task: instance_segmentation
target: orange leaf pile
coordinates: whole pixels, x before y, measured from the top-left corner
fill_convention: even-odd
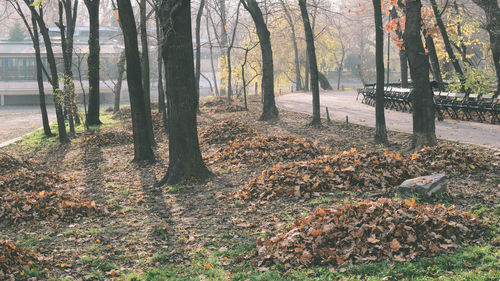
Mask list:
[[[417,204],[413,201],[395,200],[382,198],[377,201],[367,201],[353,204],[347,203],[337,208],[319,209],[309,216],[297,218],[288,229],[272,238],[257,239],[259,259],[264,263],[279,262],[287,267],[306,266],[322,264],[344,265],[348,264],[389,259],[396,261],[410,261],[423,256],[432,256],[441,252],[448,252],[452,249],[457,248],[460,243],[475,241],[481,236],[482,226],[478,219],[468,214],[443,205]]]
[[[92,200],[92,202],[75,197],[68,193],[69,185],[65,183],[65,179],[57,174],[33,168],[29,163],[12,172],[7,172],[14,167],[18,167],[23,163],[13,161],[13,165],[5,168],[0,171],[0,222],[5,223],[16,223],[25,221],[51,219],[71,220],[78,216],[85,216],[95,213],[100,213],[101,211]]]
[[[128,144],[133,142],[133,136],[132,132],[126,131],[107,131],[105,132],[101,132],[95,135],[91,135],[84,138],[83,145],[90,146],[96,146],[101,147],[115,145],[119,145]]]
[[[289,136],[256,136],[258,137],[248,138],[241,140],[237,139],[230,141],[224,146],[220,148],[212,154],[206,157],[209,163],[214,163],[236,164],[244,163],[242,164],[258,165],[266,163],[274,163],[296,161],[311,159],[321,155],[325,154],[325,148],[314,142],[301,138],[297,138]]]
[[[0,280],[15,280],[15,276],[22,274],[23,270],[28,268],[33,265],[37,263],[42,263],[42,261],[38,259],[37,255],[22,248],[16,246],[11,242],[0,240]]]
[[[429,172],[446,172],[451,174],[460,173],[467,173],[480,171],[488,168],[487,161],[477,153],[471,152],[465,149],[461,150],[453,146],[437,146],[433,147],[426,147],[416,152],[410,156],[411,165],[419,167],[419,168]]]
[[[228,101],[226,98],[219,97],[217,98],[213,98],[206,100],[205,100],[200,104],[200,108],[202,108],[209,112],[216,113],[235,112],[244,111],[248,110],[244,108],[244,107],[233,102]]]
[[[237,138],[244,138],[253,136],[257,135],[257,132],[249,127],[235,120],[229,119],[206,127],[200,134],[200,138],[203,143],[212,144],[226,143],[226,142],[234,140]]]
[[[369,190],[374,189],[381,190],[399,184],[403,181],[414,176],[413,171],[408,169],[404,158],[397,154],[387,152],[369,151],[358,151],[352,148],[351,151],[331,156],[324,156],[316,159],[277,166],[262,172],[261,176],[251,180],[238,194],[247,199],[252,198],[270,199],[275,196],[293,196],[298,197],[306,193],[342,190]]]

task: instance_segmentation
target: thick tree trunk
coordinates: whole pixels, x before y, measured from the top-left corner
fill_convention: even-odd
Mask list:
[[[289,10],[284,0],[280,0],[280,2],[283,8],[287,22],[289,25],[291,31],[291,35],[290,33],[292,43],[294,50],[295,75],[296,91],[302,91],[303,89],[302,85],[301,76],[299,57],[299,53],[296,34],[294,22],[293,21]]]
[[[46,107],[44,87],[43,80],[43,69],[42,71],[43,63],[41,57],[40,44],[39,40],[39,36],[37,24],[35,19],[32,15],[31,20],[32,20],[33,34],[32,41],[33,39],[33,46],[35,50],[36,66],[36,72],[37,80],[39,91],[40,107],[41,111],[43,128],[44,130],[44,134],[48,137],[54,136],[51,131]]]
[[[388,144],[385,116],[384,105],[385,101],[384,94],[384,73],[383,50],[384,31],[383,26],[382,20],[381,5],[381,0],[372,0],[373,5],[374,9],[374,13],[376,36],[376,75],[377,79],[376,84],[376,126],[375,139],[376,143]]]
[[[159,7],[157,7],[155,13],[156,28],[157,38],[157,54],[158,76],[158,110],[162,116],[163,126],[166,134],[168,131],[168,123],[166,106],[165,101],[165,91],[163,83],[164,79],[163,68],[162,47],[164,42],[160,22],[160,18]]]
[[[476,4],[485,12],[487,25],[485,29],[486,29],[489,35],[490,44],[490,48],[492,53],[494,65],[496,71],[497,81],[497,88],[496,97],[500,96],[500,8],[497,0],[472,0]]]
[[[99,62],[100,54],[99,31],[99,8],[100,0],[84,0],[86,6],[88,10],[89,16],[90,31],[89,34],[89,54],[88,58],[89,80],[89,102],[87,118],[86,122],[88,126],[102,124],[99,118],[100,102],[100,87],[99,89],[100,76],[99,72],[100,66],[100,60]]]
[[[127,79],[131,108],[131,113],[133,129],[134,147],[134,161],[140,161],[145,160],[150,161],[154,161],[154,155],[152,150],[150,137],[147,126],[147,115],[143,90],[142,83],[141,64],[138,47],[137,32],[133,11],[130,0],[117,0],[121,25],[123,32],[126,57],[126,67]]]
[[[196,37],[196,64],[195,77],[197,93],[197,102],[196,106],[198,113],[199,111],[200,88],[199,84],[200,82],[201,60],[201,46],[200,31],[201,19],[202,17],[205,4],[205,0],[200,0],[200,3],[196,17],[195,35]]]
[[[429,34],[424,30],[424,34],[426,45],[428,52],[429,59],[431,63],[430,65],[433,76],[433,78],[439,82],[440,87],[442,87],[443,83],[439,62],[435,46],[434,41],[431,35]]]
[[[458,60],[457,59],[453,51],[447,31],[445,26],[442,20],[440,11],[439,10],[437,5],[436,0],[430,0],[431,5],[436,19],[436,21],[442,35],[444,45],[447,53],[454,67],[455,71],[456,72],[461,76],[459,77],[463,77],[463,72]],[[463,78],[461,78],[462,82],[463,85]]]
[[[120,103],[121,93],[123,78],[125,71],[125,64],[126,60],[125,55],[125,51],[122,51],[119,61],[117,64],[117,69],[118,73],[117,82],[113,90],[114,94],[114,105],[113,112],[115,113],[119,111],[120,109]]]
[[[152,123],[151,111],[150,84],[150,72],[149,51],[147,33],[146,0],[141,0],[140,5],[140,28],[141,46],[142,50],[141,55],[142,55],[141,62],[141,69],[143,84],[144,99],[144,103],[146,108],[146,124],[150,140],[152,145],[155,143],[153,130]]]
[[[311,125],[321,125],[320,110],[319,80],[318,74],[318,70],[316,56],[314,41],[314,36],[311,28],[311,24],[309,19],[309,15],[307,11],[307,5],[306,0],[299,0],[299,4],[304,27],[307,46],[307,53],[308,53],[311,77],[311,83],[313,111],[313,115]]]
[[[166,42],[163,46],[163,56],[167,78],[167,92],[169,128],[169,166],[166,175],[158,182],[157,187],[166,184],[176,184],[182,181],[194,178],[199,179],[204,179],[211,174],[203,162],[199,145],[197,130],[196,101],[197,97],[194,72],[190,1],[178,0],[163,0],[160,17],[162,28]]]
[[[46,49],[46,53],[48,64],[49,62],[51,79],[50,79],[53,90],[53,94],[55,107],[56,111],[56,117],[58,124],[58,131],[59,139],[60,143],[69,143],[69,139],[66,130],[65,122],[63,113],[61,91],[59,87],[59,79],[57,71],[57,67],[55,57],[53,51],[48,29],[43,18],[43,11],[41,7],[38,13],[35,8],[29,0],[24,0],[25,4],[29,7],[31,14],[36,20],[38,24],[39,30],[42,35]]]
[[[278,118],[278,110],[275,104],[274,87],[274,75],[273,56],[270,37],[270,33],[261,11],[256,1],[257,0],[240,0],[246,10],[250,13],[255,24],[261,49],[262,59],[262,73],[263,104],[263,111],[259,120],[264,121],[274,120]]]
[[[404,39],[404,44],[408,57],[411,77],[415,85],[415,88],[412,95],[413,109],[413,141],[412,145],[415,150],[426,146],[433,146],[437,145],[435,130],[433,95],[430,85],[429,78],[429,62],[425,54],[425,50],[421,38],[421,27],[422,23],[421,14],[421,0],[407,0],[406,9],[406,19]]]

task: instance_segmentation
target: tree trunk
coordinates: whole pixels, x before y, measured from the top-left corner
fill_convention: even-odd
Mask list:
[[[240,0],[246,10],[250,13],[255,24],[261,49],[262,59],[262,77],[263,99],[264,99],[263,106],[263,111],[259,120],[264,121],[274,120],[278,118],[278,110],[275,104],[274,88],[273,57],[270,37],[270,33],[261,11],[256,1],[257,0]]]
[[[373,5],[374,9],[375,27],[376,33],[376,75],[377,79],[376,84],[376,126],[375,139],[376,143],[388,144],[385,116],[384,105],[385,101],[384,94],[384,73],[383,50],[384,31],[383,28],[381,8],[381,0],[372,0]]]
[[[196,64],[195,77],[197,93],[197,101],[196,106],[198,113],[199,111],[200,88],[199,83],[200,85],[201,57],[201,49],[200,28],[202,15],[205,4],[205,0],[200,0],[200,3],[198,11],[196,16],[195,37],[196,35]]]
[[[160,18],[166,44],[163,45],[163,56],[167,78],[167,91],[169,130],[169,166],[166,175],[158,182],[157,187],[166,184],[170,185],[194,178],[199,179],[204,179],[211,174],[203,162],[199,145],[197,129],[196,102],[197,95],[196,90],[193,57],[193,49],[191,25],[191,16],[190,1],[176,0],[163,0]]]
[[[100,66],[100,60],[99,62],[100,54],[99,31],[99,8],[100,0],[84,0],[86,6],[88,10],[90,27],[89,36],[89,54],[88,58],[89,82],[89,102],[87,118],[86,122],[88,126],[102,124],[99,118],[100,102],[100,87],[99,89],[100,76],[99,72]]]
[[[31,14],[36,20],[39,26],[39,30],[42,35],[46,49],[46,53],[48,64],[49,62],[51,79],[50,79],[53,90],[53,94],[55,107],[56,111],[56,116],[58,124],[58,131],[59,139],[60,143],[69,143],[69,139],[66,130],[65,122],[63,112],[61,97],[61,91],[59,87],[59,79],[57,71],[57,67],[55,57],[53,51],[48,29],[43,18],[43,9],[39,7],[39,14],[35,8],[29,0],[24,0],[25,4],[29,7]]]
[[[462,86],[464,82],[463,79],[463,72],[461,67],[453,51],[449,38],[447,31],[441,17],[441,14],[439,10],[437,5],[436,0],[430,0],[431,5],[436,19],[436,21],[442,35],[444,45],[447,53],[454,67],[455,71],[461,76]]]
[[[399,53],[400,60],[401,80],[401,87],[403,88],[407,88],[409,87],[408,78],[408,59],[405,50],[400,50]]]
[[[443,83],[443,81],[440,68],[439,61],[434,43],[434,41],[431,35],[427,33],[424,29],[424,34],[426,45],[428,52],[429,59],[431,63],[430,65],[433,76],[433,78],[439,82],[440,88],[442,87]]]
[[[216,96],[220,96],[217,82],[217,78],[214,64],[213,53],[213,46],[211,38],[210,29],[209,23],[208,6],[206,6],[207,14],[205,18],[206,18],[206,23],[207,35],[209,43],[210,59],[212,74],[214,83],[215,93]]]
[[[168,131],[168,123],[166,106],[165,101],[165,92],[163,83],[164,79],[163,71],[163,67],[162,48],[164,41],[162,34],[160,22],[160,18],[159,7],[157,7],[155,11],[156,30],[157,36],[157,54],[158,76],[158,109],[162,117],[163,126],[166,134]]]
[[[232,73],[231,56],[231,52],[234,45],[235,37],[237,29],[237,27],[239,19],[239,11],[241,2],[239,2],[237,7],[235,23],[233,29],[231,40],[227,48],[227,63],[228,71],[227,92],[227,96],[229,101],[231,101],[233,92],[232,87]]]
[[[492,53],[494,65],[496,71],[497,81],[497,88],[496,97],[500,96],[500,8],[497,0],[473,0],[473,2],[481,8],[485,12],[486,18],[486,29],[489,35],[490,44],[490,48]]]
[[[125,51],[122,51],[119,61],[117,65],[118,74],[117,81],[113,90],[114,96],[114,105],[113,112],[115,113],[119,111],[120,109],[120,103],[121,93],[123,78],[125,71],[125,62],[126,60],[125,55]]]
[[[284,0],[280,0],[280,2],[283,8],[287,22],[288,23],[291,30],[291,39],[294,50],[295,75],[296,91],[302,91],[303,89],[302,85],[301,76],[299,57],[299,53],[296,35],[294,22],[293,21],[289,10],[287,6],[286,5]]]
[[[404,44],[408,57],[411,77],[415,85],[415,88],[412,95],[413,109],[413,139],[412,148],[419,149],[425,146],[433,146],[437,145],[435,130],[433,95],[430,85],[429,78],[429,62],[425,54],[425,50],[422,43],[420,30],[422,25],[421,12],[421,0],[407,0],[406,11],[406,19],[404,39]]]
[[[345,57],[345,47],[343,43],[341,43],[342,47],[342,51],[341,58],[339,65],[338,74],[337,86],[337,90],[340,90],[340,85],[343,69],[343,65]]]
[[[140,0],[140,33],[142,54],[141,63],[141,70],[143,82],[144,101],[146,109],[146,124],[150,140],[152,145],[155,143],[153,129],[152,124],[151,109],[150,86],[150,72],[149,51],[147,33],[147,25],[146,10],[147,4],[146,0]]]
[[[134,147],[134,161],[140,161],[145,160],[150,161],[154,161],[154,155],[152,150],[150,137],[147,126],[147,115],[143,90],[142,84],[141,63],[139,53],[137,37],[137,31],[133,11],[130,0],[117,0],[119,12],[119,16],[123,32],[125,48],[127,81],[131,106],[131,113],[133,129]]]
[[[314,42],[314,36],[312,31],[308,13],[306,0],[299,0],[299,4],[304,27],[307,46],[307,53],[308,53],[311,77],[311,83],[313,111],[313,115],[311,125],[321,125],[320,110],[319,80],[318,74],[318,70]]]

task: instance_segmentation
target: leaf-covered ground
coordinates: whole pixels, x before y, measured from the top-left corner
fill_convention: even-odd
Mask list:
[[[77,214],[64,218],[36,215],[21,222],[10,219],[0,220],[0,239],[3,247],[11,252],[9,258],[2,249],[0,256],[1,279],[12,280],[320,280],[399,280],[403,279],[484,280],[499,280],[499,262],[500,172],[498,152],[470,146],[444,143],[445,148],[427,150],[414,155],[405,151],[411,137],[400,133],[390,133],[391,147],[381,147],[373,142],[373,129],[351,124],[336,123],[326,124],[320,129],[308,126],[310,116],[281,111],[279,121],[271,123],[259,122],[260,102],[251,100],[248,111],[224,112],[233,111],[232,104],[202,102],[199,131],[226,120],[248,127],[258,137],[245,138],[246,146],[240,151],[246,160],[215,161],[208,166],[216,175],[203,183],[196,183],[158,189],[153,187],[156,180],[162,177],[168,164],[168,137],[164,134],[160,114],[154,113],[157,163],[132,163],[133,147],[130,141],[130,110],[124,109],[113,118],[110,113],[102,112],[103,126],[86,131],[79,127],[76,138],[68,145],[59,146],[54,138],[46,139],[39,131],[0,151],[14,157],[0,161],[0,168],[6,172],[9,180],[21,179],[31,184],[15,187],[38,198],[41,191],[63,193],[96,206],[104,213]],[[429,221],[446,220],[456,212],[466,211],[476,215],[481,226],[474,230],[473,235],[452,237],[454,228],[448,225],[441,225],[446,231],[440,233],[440,223],[427,225],[434,235],[406,229],[418,227],[410,223],[411,212],[396,218],[407,223],[396,226],[407,240],[400,241],[394,232],[381,238],[386,229],[372,230],[375,239],[387,244],[396,255],[410,261],[385,260],[386,252],[373,250],[361,260],[357,258],[364,249],[356,250],[355,258],[340,266],[337,261],[324,263],[322,258],[307,265],[277,260],[263,262],[261,254],[266,256],[261,242],[282,235],[290,235],[290,228],[303,217],[325,217],[336,210],[355,210],[362,222],[362,202],[374,202],[380,215],[394,207],[380,207],[379,198],[386,197],[383,202],[399,202],[399,195],[391,190],[363,189],[364,182],[356,182],[359,188],[347,189],[328,189],[305,196],[273,196],[272,200],[252,196],[244,200],[239,193],[250,181],[273,169],[293,166],[301,159],[313,164],[315,157],[340,155],[343,151],[358,152],[356,165],[339,166],[340,171],[348,175],[355,169],[375,171],[368,182],[378,187],[385,173],[412,173],[411,166],[405,166],[407,170],[385,169],[392,164],[374,162],[387,161],[383,157],[409,159],[430,172],[445,172],[450,175],[449,192],[431,200],[420,198],[405,198],[414,207],[437,208],[439,217]],[[318,147],[314,155],[293,157],[285,153],[274,153],[271,161],[251,160],[264,157],[265,152],[245,155],[244,150],[263,145],[258,141],[269,136],[290,136],[289,141],[280,142],[280,149],[297,153],[302,147],[294,145],[293,139]],[[213,144],[202,143],[203,156],[217,155],[236,142],[239,150],[242,141],[236,140],[228,144],[221,142],[212,133]],[[11,271],[3,270],[3,255],[11,261],[24,253],[36,259],[25,258],[26,263]],[[287,250],[320,253],[299,241]],[[310,242],[312,234],[319,234],[314,225],[305,225],[301,232]],[[388,187],[404,177],[389,174],[383,185]],[[386,156],[375,159],[363,157],[358,153],[363,151]],[[305,173],[296,177],[314,186],[313,175],[304,180]],[[355,240],[352,235],[343,231],[339,237]],[[418,240],[407,245],[409,233]],[[392,226],[388,221],[380,220],[381,226]],[[221,132],[221,138],[227,139],[232,134]],[[419,254],[411,258],[405,255],[411,251]],[[372,161],[372,166],[364,167],[363,161]],[[440,251],[432,252],[431,241]],[[51,176],[64,179],[57,183]],[[444,251],[442,245],[452,245]],[[7,190],[15,189],[11,183]],[[468,223],[458,222],[469,228]],[[404,208],[412,207],[401,203]]]

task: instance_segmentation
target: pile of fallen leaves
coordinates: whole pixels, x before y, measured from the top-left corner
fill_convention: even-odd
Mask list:
[[[133,136],[132,132],[126,131],[106,131],[104,132],[100,132],[94,135],[89,136],[84,138],[83,144],[89,146],[97,146],[101,147],[113,145],[119,145],[128,144],[133,142]]]
[[[484,170],[488,168],[487,162],[485,158],[476,153],[466,149],[462,149],[452,146],[436,146],[434,147],[426,147],[416,152],[410,156],[411,165],[415,166],[428,172],[444,172],[452,174],[459,173],[469,173]]]
[[[24,270],[27,269],[35,264],[38,264],[42,262],[35,254],[24,249],[16,246],[11,242],[0,240],[0,280],[7,280],[11,279],[15,281],[14,276],[22,275]]]
[[[20,161],[9,155],[5,153],[0,153],[0,174],[5,174],[9,172],[14,171],[21,168],[26,166],[28,164],[25,162]]]
[[[220,97],[218,98],[214,98],[202,101],[200,105],[200,108],[212,113],[217,113],[234,112],[244,111],[248,110],[244,107],[240,105],[233,102],[229,101],[225,98]]]
[[[297,161],[316,158],[318,156],[325,154],[326,149],[316,143],[305,139],[288,136],[257,136],[248,138],[241,140],[237,139],[230,141],[225,145],[207,157],[208,163],[216,163],[233,164],[237,165],[241,163],[245,164],[258,165],[266,163],[275,163],[282,162]]]
[[[316,159],[277,166],[262,172],[261,176],[250,181],[238,194],[244,198],[254,198],[269,199],[275,196],[292,196],[299,197],[316,192],[332,192],[336,190],[351,190],[355,191],[376,189],[382,191],[398,184],[414,175],[413,171],[408,169],[405,160],[401,155],[388,152],[370,151],[358,151],[352,148],[350,151],[334,155],[323,156]]]
[[[257,132],[249,127],[235,120],[229,119],[206,127],[200,134],[200,138],[203,143],[212,144],[224,143],[235,140],[237,138],[244,138],[253,136],[257,135]]]
[[[86,216],[95,213],[100,213],[101,211],[93,201],[87,201],[71,195],[69,191],[71,187],[64,178],[54,173],[36,169],[28,163],[23,163],[13,158],[9,158],[13,165],[6,167],[0,171],[0,222],[11,223],[15,223],[24,221],[50,219],[71,220],[78,216]]]
[[[354,263],[373,261],[380,261],[390,259],[396,261],[410,261],[423,256],[430,256],[456,248],[463,242],[471,242],[477,240],[481,236],[482,226],[478,219],[466,213],[442,205],[416,204],[414,200],[410,201],[385,199],[380,199],[376,201],[369,201],[351,204],[347,203],[337,208],[317,209],[312,215],[296,219],[293,224],[282,233],[272,238],[258,239],[257,244],[258,252],[261,263],[279,262],[287,268],[298,266],[308,266],[316,264],[323,264],[344,265]]]

